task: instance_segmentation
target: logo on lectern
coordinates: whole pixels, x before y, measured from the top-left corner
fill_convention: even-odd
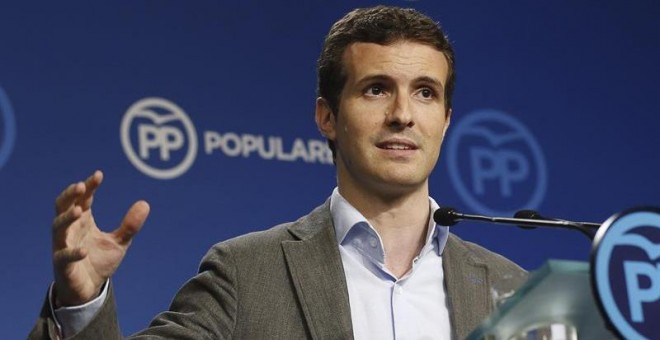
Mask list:
[[[657,322],[660,318],[660,209],[634,209],[615,216],[606,221],[595,237],[592,264],[592,280],[601,307],[604,313],[624,339],[660,339],[660,330],[657,326]]]
[[[533,134],[520,122],[504,112],[488,109],[470,113],[457,123],[448,139],[447,146],[449,175],[456,190],[465,203],[473,209],[490,215],[512,215],[516,210],[537,208],[541,203],[545,195],[547,178],[545,160],[540,147]]]
[[[8,160],[13,148],[15,139],[16,131],[14,116],[11,104],[8,97],[1,86],[0,89],[0,169],[5,165]]]

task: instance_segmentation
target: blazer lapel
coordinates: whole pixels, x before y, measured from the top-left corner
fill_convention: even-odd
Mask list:
[[[330,214],[328,202],[292,225],[288,230],[298,239],[291,241],[283,241],[282,245],[288,268],[306,320],[313,339],[352,339],[353,335],[347,286],[340,255]]]
[[[443,254],[443,266],[452,330],[452,337],[456,339],[463,339],[486,318],[492,310],[492,298],[490,292],[490,283],[488,279],[488,266],[474,257],[451,233]]]

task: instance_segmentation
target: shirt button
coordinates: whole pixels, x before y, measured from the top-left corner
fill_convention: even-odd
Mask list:
[[[400,294],[399,295],[403,293],[403,287],[402,287],[399,285],[395,285],[395,289],[394,289],[396,294]]]
[[[378,242],[375,238],[371,238],[369,242],[370,242],[371,247],[376,248],[378,243]]]

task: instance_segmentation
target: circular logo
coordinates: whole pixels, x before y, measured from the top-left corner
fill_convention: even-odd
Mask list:
[[[178,177],[187,171],[194,162],[197,152],[197,135],[194,126],[189,118],[182,109],[172,102],[162,98],[144,98],[133,104],[126,112],[121,122],[120,135],[123,149],[128,158],[134,166],[146,175],[159,179],[170,179]]]
[[[657,322],[660,318],[660,208],[636,208],[614,216],[607,220],[599,230],[594,240],[592,252],[592,283],[601,309],[622,337],[628,339],[660,339],[660,330],[657,326]]]
[[[13,149],[16,133],[16,127],[12,107],[8,97],[1,86],[0,89],[0,169],[6,164]]]
[[[487,109],[473,112],[464,117],[453,129],[448,141],[448,167],[451,180],[460,197],[471,208],[482,213],[493,215],[512,215],[517,210],[538,208],[545,195],[547,180],[545,160],[540,147],[533,135],[523,124],[505,113],[495,110]]]

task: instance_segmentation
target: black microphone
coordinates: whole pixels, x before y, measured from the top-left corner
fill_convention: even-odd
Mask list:
[[[592,240],[594,236],[576,222],[561,220],[553,220],[541,218],[540,214],[528,214],[525,218],[517,217],[513,218],[495,217],[467,214],[461,213],[450,207],[444,207],[436,210],[433,215],[434,221],[441,225],[448,226],[452,226],[463,220],[469,220],[502,224],[516,225],[522,227],[542,227],[561,228],[576,229],[582,232]]]
[[[433,217],[434,221],[439,224],[445,226],[452,226],[456,224],[460,221],[460,218],[456,215],[457,213],[455,209],[450,207],[441,207],[434,212]]]

